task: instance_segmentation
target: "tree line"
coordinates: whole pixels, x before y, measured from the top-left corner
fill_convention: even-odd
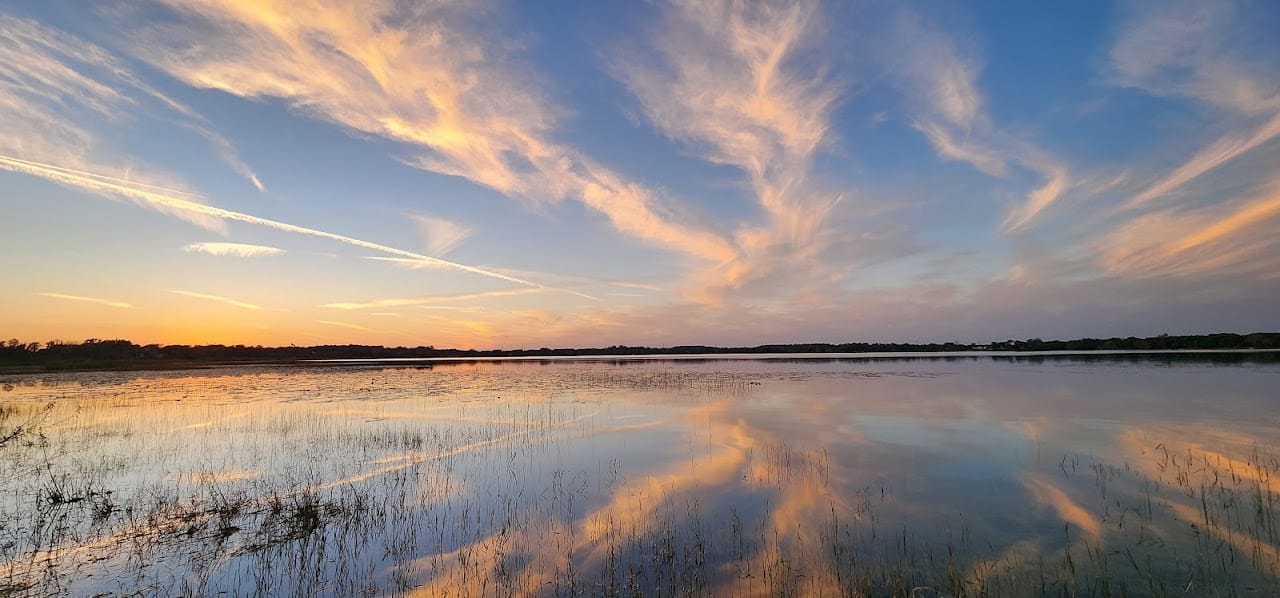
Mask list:
[[[1218,333],[1218,334],[1095,339],[1045,340],[1037,338],[976,343],[834,343],[769,344],[750,347],[720,347],[697,345],[654,347],[613,345],[608,347],[468,350],[439,348],[433,346],[393,347],[362,345],[333,345],[272,347],[237,345],[139,345],[127,340],[90,339],[80,343],[53,341],[41,343],[12,339],[0,345],[0,365],[36,367],[42,369],[77,369],[95,367],[120,367],[173,364],[286,362],[332,359],[442,358],[520,357],[726,354],[929,352],[978,351],[1044,351],[1280,349],[1280,333],[1258,333],[1248,334]]]

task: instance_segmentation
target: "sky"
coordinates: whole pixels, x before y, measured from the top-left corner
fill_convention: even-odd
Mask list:
[[[32,341],[126,338],[140,343],[313,344],[348,343],[473,348],[886,341],[982,341],[1280,330],[1280,35],[1280,5],[1273,2],[701,2],[285,0],[2,0],[0,9],[0,336]]]

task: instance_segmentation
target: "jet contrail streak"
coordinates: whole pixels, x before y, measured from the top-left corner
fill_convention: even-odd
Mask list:
[[[167,192],[190,197],[205,199],[203,195],[165,187],[130,180],[52,165],[33,162],[17,158],[0,155],[1,159],[34,168],[43,168],[70,174],[83,176],[101,180],[122,183],[129,185]]]
[[[125,181],[51,165],[0,155],[0,166],[14,171],[27,173],[86,188],[114,193],[153,205],[230,220],[259,225],[278,230],[328,239],[363,248],[431,263],[446,268],[454,269],[532,287],[564,292],[594,300],[598,298],[572,290],[552,287],[535,282],[476,267],[437,258],[364,240],[260,217],[244,213],[206,205],[193,201],[131,186],[132,182],[127,185],[119,184]]]

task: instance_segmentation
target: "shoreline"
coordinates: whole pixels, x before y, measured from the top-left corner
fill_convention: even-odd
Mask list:
[[[162,371],[201,370],[246,367],[351,367],[381,365],[411,367],[417,364],[431,366],[457,363],[502,362],[681,361],[686,362],[719,361],[781,361],[790,360],[813,361],[934,360],[961,359],[1046,359],[1091,357],[1118,359],[1157,356],[1188,358],[1193,361],[1210,361],[1209,356],[1266,357],[1260,360],[1238,359],[1242,361],[1280,362],[1280,349],[1261,348],[1239,348],[1235,349],[1157,349],[1018,351],[967,350],[963,351],[830,352],[752,353],[692,353],[545,355],[355,358],[236,360],[173,360],[159,359],[105,360],[98,362],[15,365],[0,365],[0,376],[97,372]]]

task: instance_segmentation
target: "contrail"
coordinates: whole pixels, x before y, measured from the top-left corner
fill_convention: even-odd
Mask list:
[[[356,330],[373,332],[372,329],[362,326],[343,322],[324,320],[316,320],[317,323],[347,328]]]
[[[261,306],[254,304],[237,300],[222,296],[183,290],[169,290],[170,293],[201,299],[219,302],[241,308],[253,310],[262,310]]]
[[[91,297],[51,292],[32,293],[35,295],[59,299],[96,303],[117,308],[133,308],[131,304],[124,302]]]
[[[430,296],[413,298],[396,298],[375,300],[363,302],[343,302],[326,304],[321,307],[348,310],[354,310],[374,308],[412,306],[427,307],[440,307],[425,305],[438,302],[452,302],[485,298],[517,295],[541,292],[545,289],[531,288],[520,288],[474,293]]]
[[[195,198],[206,199],[203,195],[165,187],[94,173],[62,167],[47,164],[43,164],[6,156],[0,156],[0,160],[4,160],[34,168],[43,168],[69,174],[82,176],[107,181],[122,183],[133,186],[162,191]]]
[[[13,171],[27,173],[86,188],[114,193],[153,205],[230,220],[263,226],[282,231],[328,239],[363,248],[431,263],[440,266],[507,281],[531,287],[564,292],[594,300],[598,298],[574,290],[557,288],[493,271],[454,262],[347,236],[305,227],[211,206],[145,189],[119,184],[126,181],[16,158],[0,155],[0,166]]]

